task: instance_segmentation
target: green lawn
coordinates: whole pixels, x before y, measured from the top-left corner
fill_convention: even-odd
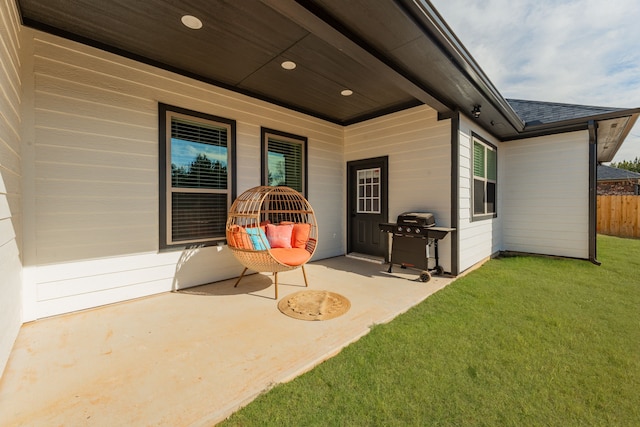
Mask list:
[[[640,426],[640,241],[599,236],[598,258],[603,264],[599,267],[584,261],[535,257],[511,257],[492,260],[389,323],[374,327],[370,333],[331,359],[291,382],[277,386],[235,414],[221,425],[228,426],[628,426]]]

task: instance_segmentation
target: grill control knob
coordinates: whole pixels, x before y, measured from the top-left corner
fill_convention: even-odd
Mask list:
[[[399,232],[402,232],[402,228],[403,227],[399,226],[397,228]]]
[[[421,232],[421,229],[420,228],[416,228],[415,232],[418,234],[422,233]]]

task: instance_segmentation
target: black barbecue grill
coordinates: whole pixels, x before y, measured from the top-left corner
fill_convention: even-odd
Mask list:
[[[426,283],[431,277],[430,271],[440,276],[445,271],[439,264],[438,241],[445,238],[454,228],[436,227],[434,214],[426,212],[406,212],[399,215],[396,223],[383,223],[379,225],[380,231],[392,234],[392,247],[388,272],[392,272],[393,264],[397,264],[404,268],[410,267],[422,270],[420,280]],[[429,268],[430,250],[433,245],[435,265]]]

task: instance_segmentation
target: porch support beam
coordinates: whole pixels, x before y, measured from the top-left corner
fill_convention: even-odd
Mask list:
[[[596,265],[602,265],[597,259],[597,141],[597,122],[591,119],[588,124],[589,138],[589,209],[588,220],[589,260]]]
[[[433,96],[428,89],[415,79],[405,70],[400,69],[400,67],[372,46],[338,22],[326,11],[312,1],[302,0],[260,0],[266,5],[291,20],[377,74],[395,82],[402,90],[424,103],[441,112],[453,110],[453,106]]]
[[[451,227],[456,229],[451,234],[451,272],[455,277],[460,273],[459,268],[459,235],[458,231],[459,227],[459,196],[460,182],[459,159],[459,142],[460,111],[455,111],[451,114],[450,121],[451,143],[451,185],[451,200],[450,198],[451,214],[450,219]]]

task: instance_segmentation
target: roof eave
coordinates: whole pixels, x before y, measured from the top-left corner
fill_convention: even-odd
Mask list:
[[[529,125],[530,124],[525,125],[524,132],[533,132],[541,129],[545,129],[568,126],[578,124],[587,124],[590,120],[599,121],[624,117],[640,114],[640,108],[636,108],[634,109],[627,109],[614,111],[606,113],[592,115],[561,121],[541,124]]]
[[[629,118],[626,124],[625,128],[615,142],[615,147],[607,152],[608,154],[605,156],[598,156],[598,162],[611,162],[627,137],[631,130],[634,126],[640,114],[640,109],[635,109],[636,112],[628,116]]]
[[[466,78],[475,85],[482,97],[502,115],[513,130],[518,133],[523,131],[525,126],[524,122],[492,83],[469,52],[460,41],[439,13],[428,0],[397,0],[411,15],[418,19],[418,23],[426,33],[431,36],[432,41],[447,53],[451,61]],[[458,106],[464,111],[463,106]]]
[[[631,128],[640,114],[640,107],[634,109],[618,110],[618,111],[555,122],[549,123],[530,125],[526,125],[522,132],[502,140],[508,141],[540,136],[562,133],[587,129],[589,121],[593,120],[597,122],[607,120],[626,117],[630,117]],[[622,136],[626,137],[631,129],[627,124],[628,128]]]

